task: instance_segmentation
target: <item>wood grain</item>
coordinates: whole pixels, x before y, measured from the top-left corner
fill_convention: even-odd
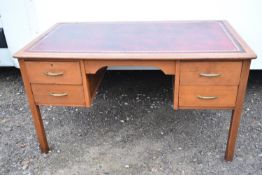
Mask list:
[[[81,73],[83,84],[84,98],[85,96],[85,103],[86,107],[90,107],[92,102],[91,97],[91,92],[90,87],[91,85],[88,79],[88,75],[87,77],[86,72],[84,62],[82,59],[80,62]]]
[[[242,65],[242,61],[182,61],[181,64],[180,81],[181,85],[238,85],[239,83]],[[209,74],[220,74],[219,76],[215,77],[209,77],[201,76],[202,73]]]
[[[234,46],[239,49],[225,52],[213,52],[206,50],[208,52],[198,52],[194,53],[186,50],[180,53],[170,52],[131,52],[127,50],[120,53],[105,52],[101,51],[94,53],[78,52],[70,53],[69,50],[76,46],[70,42],[62,43],[63,48],[69,48],[63,52],[29,52],[27,48],[34,47],[39,40],[43,39],[51,32],[57,29],[61,24],[56,25],[16,53],[14,57],[18,57],[25,88],[33,118],[36,131],[40,146],[41,151],[47,153],[49,149],[39,108],[39,105],[76,106],[90,106],[105,72],[107,66],[145,66],[160,68],[166,75],[173,75],[173,79],[174,109],[233,109],[225,158],[227,160],[232,160],[233,158],[237,135],[248,77],[251,59],[255,59],[256,55],[244,41],[230,25],[227,21],[223,21],[222,24],[232,37]],[[191,40],[195,49],[200,45],[193,44],[199,41],[194,37],[187,40],[179,40],[180,48],[188,48],[187,42]],[[221,74],[221,76],[212,77],[200,76],[200,73],[209,74]],[[150,41],[149,46],[159,51],[161,48],[154,48],[159,43]],[[49,95],[50,92],[60,94],[67,93],[67,95],[55,97]],[[131,44],[129,48],[137,49],[137,45]],[[86,45],[77,42],[79,49]],[[172,41],[170,48],[163,48],[161,49],[167,50],[175,46]],[[90,46],[94,46],[100,42],[96,41]],[[212,96],[218,97],[213,99],[205,99]],[[209,41],[213,39],[202,35]],[[161,35],[159,35],[158,41],[162,41]],[[59,72],[63,75],[53,76]],[[49,47],[58,43],[50,43]],[[48,76],[43,73],[51,72]],[[219,45],[224,43],[215,43],[215,45]],[[214,46],[207,45],[209,49]],[[52,51],[59,48],[51,48]],[[123,43],[128,45],[131,43]],[[163,47],[162,43],[159,47]],[[198,98],[199,94],[202,98]],[[38,45],[39,48],[43,47]],[[111,47],[110,45],[105,45]]]
[[[40,84],[32,84],[32,89],[36,104],[40,105],[44,105],[63,106],[85,106],[85,101],[84,97],[83,86],[79,85],[58,85]],[[59,97],[51,96],[50,93],[59,94],[67,93],[67,95],[65,96]]]
[[[25,65],[25,63],[23,59],[20,59],[19,61],[20,69],[22,76],[26,93],[28,98],[29,105],[31,110],[32,116],[34,123],[37,136],[40,146],[40,148],[41,152],[46,153],[48,153],[49,149],[44,127],[40,111],[39,106],[37,106],[34,100],[34,96],[32,92],[28,76],[27,71]]]
[[[184,107],[195,107],[199,106],[204,107],[207,109],[210,107],[234,107],[235,105],[238,86],[180,86],[179,91],[179,106]],[[209,97],[218,97],[215,99],[202,99],[198,98],[198,96]]]
[[[95,73],[97,74],[88,74],[87,76],[89,77],[89,81],[91,86],[90,85],[91,99],[91,103],[95,97],[96,94],[99,87],[101,83],[103,78],[106,71],[106,67],[101,69],[97,72]]]
[[[85,64],[84,60],[81,60],[81,68],[83,79],[83,83],[84,91],[85,95],[86,107],[90,107],[92,104],[93,99],[94,99],[100,84],[102,80],[106,70],[106,67],[104,67],[100,69],[94,73],[92,74],[87,74],[87,69],[93,66]]]
[[[241,74],[241,78],[238,91],[237,96],[236,104],[234,110],[233,109],[232,114],[229,132],[227,146],[225,155],[225,159],[229,161],[231,161],[233,160],[235,147],[237,136],[241,118],[241,114],[243,106],[246,89],[248,80],[250,64],[252,62],[249,60],[244,60],[243,63]]]
[[[86,73],[90,74],[94,74],[100,69],[104,67],[113,66],[134,66],[155,67],[161,69],[165,74],[170,75],[174,75],[175,73],[175,61],[161,61],[147,60],[149,61],[143,60],[131,60],[133,61],[124,60],[118,61],[120,60],[86,60],[84,61],[85,63]]]
[[[44,59],[50,59],[54,58],[59,59],[95,59],[99,60],[104,59],[111,59],[119,60],[117,59],[123,60],[121,59],[130,60],[190,60],[207,59],[211,60],[212,59],[222,59],[226,60],[231,59],[255,59],[256,55],[247,45],[243,40],[229,24],[228,22],[222,20],[222,22],[230,32],[236,42],[240,44],[240,45],[244,50],[244,52],[227,52],[219,53],[215,52],[209,53],[203,53],[199,52],[191,53],[184,52],[180,53],[167,53],[163,52],[155,53],[132,53],[128,52],[116,53],[108,53],[104,52],[96,53],[74,52],[75,53],[63,52],[28,52],[27,49],[35,44],[49,33],[55,30],[58,26],[62,24],[57,24],[49,30],[39,37],[31,42],[26,46],[13,55],[16,58],[30,58],[35,59],[39,58]],[[183,21],[188,23],[191,21]],[[196,22],[195,20],[190,22]],[[211,21],[206,21],[209,22]]]
[[[174,110],[178,110],[179,106],[179,97],[180,81],[180,67],[181,63],[180,61],[176,61],[175,68],[176,73],[174,77],[173,75],[173,102]]]
[[[32,83],[39,83],[58,84],[82,84],[82,80],[81,76],[80,65],[78,61],[69,62],[45,61],[26,61],[25,64],[26,68],[28,72],[29,80]],[[62,73],[62,75],[56,76],[49,76],[45,74],[47,73]]]

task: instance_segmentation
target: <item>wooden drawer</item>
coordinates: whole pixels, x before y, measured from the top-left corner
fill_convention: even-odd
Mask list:
[[[81,75],[80,66],[79,62],[49,62],[40,61],[42,62],[34,61],[26,61],[25,64],[26,68],[29,78],[30,82],[33,83],[62,84],[82,84],[82,80]]]
[[[32,84],[32,89],[34,97],[36,103],[42,105],[47,105],[66,106],[84,106],[85,102],[84,97],[83,87],[79,85],[58,85],[38,84]]]
[[[179,106],[182,107],[213,107],[217,108],[221,107],[226,108],[230,108],[235,106],[236,98],[237,94],[238,86],[181,86],[179,90]]]
[[[192,61],[188,62],[184,61],[186,62],[181,62],[180,75],[180,84],[183,85],[238,85],[239,83],[242,64],[242,62],[240,61],[230,61],[232,62],[226,61],[212,61],[208,62],[204,61]]]

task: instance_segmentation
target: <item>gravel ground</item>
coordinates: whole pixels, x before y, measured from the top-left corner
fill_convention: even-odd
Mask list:
[[[91,108],[60,107],[41,107],[41,110],[48,139],[51,150],[49,154],[40,154],[34,128],[24,91],[19,71],[13,68],[0,68],[0,174],[92,174],[98,175],[125,174],[217,174],[223,175],[262,174],[262,121],[261,117],[262,105],[262,71],[251,72],[236,150],[234,162],[224,162],[224,155],[231,112],[226,110],[183,110],[173,111],[172,106],[172,81],[170,76],[165,76],[159,71],[138,71],[134,72],[126,71],[108,71],[106,74],[93,105]]]

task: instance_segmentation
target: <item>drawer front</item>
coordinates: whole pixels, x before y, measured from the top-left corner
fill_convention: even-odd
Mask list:
[[[235,105],[238,87],[239,86],[181,86],[179,90],[179,106],[184,107],[213,107],[217,108],[222,107],[226,108],[227,107],[234,107]]]
[[[226,61],[218,61],[212,62],[214,61],[208,62],[195,61],[191,62],[181,62],[180,77],[180,84],[183,85],[238,85],[239,83],[242,64],[242,62]]]
[[[65,106],[84,106],[84,101],[85,103],[84,96],[83,87],[79,85],[58,85],[38,84],[32,84],[32,89],[35,101],[38,104],[46,105]]]
[[[27,72],[31,83],[36,83],[63,84],[82,84],[82,80],[81,75],[80,66],[79,62],[44,62],[30,61],[26,61],[25,63]]]

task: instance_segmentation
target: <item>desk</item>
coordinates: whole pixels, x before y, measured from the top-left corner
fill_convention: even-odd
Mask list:
[[[173,22],[114,22],[72,23],[61,23],[56,25],[23,48],[13,56],[18,58],[26,92],[30,106],[40,146],[42,152],[47,153],[49,149],[39,107],[41,105],[90,107],[107,66],[147,66],[160,68],[166,75],[173,75],[174,79],[173,101],[175,110],[182,109],[232,109],[232,114],[225,157],[226,160],[232,160],[237,136],[248,78],[251,59],[257,58],[255,54],[226,21],[175,21]]]

